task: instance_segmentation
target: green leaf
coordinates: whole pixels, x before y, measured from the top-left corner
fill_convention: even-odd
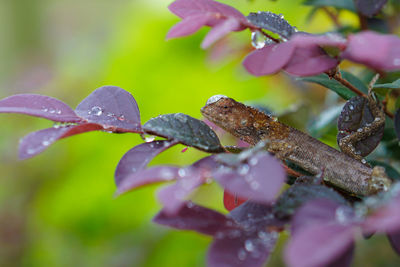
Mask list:
[[[346,100],[347,100],[357,95],[349,89],[341,84],[337,81],[333,79],[330,79],[328,75],[324,74],[314,76],[297,78],[297,80],[316,83],[328,88],[329,89],[335,92],[340,96]]]
[[[329,6],[338,8],[345,9],[355,12],[356,12],[356,10],[354,4],[352,0],[306,0],[302,3],[305,5],[318,6],[318,7]]]
[[[391,83],[380,84],[376,84],[372,87],[375,89],[375,88],[379,88],[396,89],[400,89],[400,78],[395,81]]]
[[[172,114],[165,114],[151,119],[143,125],[143,128],[147,133],[175,140],[185,145],[197,148],[204,151],[212,153],[216,153],[224,151],[216,134],[209,126],[202,121],[181,113],[174,113]]]
[[[356,76],[349,72],[345,71],[341,71],[341,74],[343,78],[349,82],[354,86],[361,91],[366,94],[368,94],[368,88],[366,84],[360,79]]]

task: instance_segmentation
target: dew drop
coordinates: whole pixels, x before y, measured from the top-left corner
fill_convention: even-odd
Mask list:
[[[258,159],[254,157],[250,159],[249,163],[252,167],[253,166],[257,165],[258,161]]]
[[[257,181],[253,181],[250,183],[250,187],[254,190],[255,190],[259,189],[260,185]]]
[[[49,113],[53,114],[56,113],[56,110],[51,108],[49,109]]]
[[[192,208],[196,205],[192,204],[194,203],[190,201],[186,203],[186,206],[191,209]]]
[[[247,124],[247,120],[246,119],[242,119],[241,121],[241,125],[244,126]]]
[[[357,132],[362,132],[363,130],[364,129],[361,128],[357,129]]]
[[[211,97],[207,100],[206,105],[208,105],[214,103],[218,101],[222,98],[228,98],[227,96],[223,95],[215,95]]]
[[[263,48],[267,44],[266,40],[267,40],[266,36],[264,35],[259,31],[253,31],[251,35],[251,43],[254,48],[259,49]]]
[[[28,150],[27,148],[27,153],[31,155],[34,154],[36,150],[31,148],[29,148]]]
[[[42,142],[43,147],[44,146],[46,146],[50,145],[50,142],[46,140]]]
[[[44,112],[48,112],[48,108],[44,107],[42,107],[42,111]]]
[[[57,110],[56,113],[60,115],[62,112],[61,110]]]
[[[349,109],[352,110],[354,110],[354,106],[353,105],[349,105]]]
[[[238,255],[238,259],[242,261],[246,259],[247,255],[246,251],[245,250],[241,248],[242,249],[239,249],[238,253],[237,257]]]
[[[361,159],[361,163],[366,164],[368,162],[364,159]]]
[[[245,249],[250,252],[254,250],[255,248],[254,244],[252,240],[246,240],[245,243]]]
[[[119,121],[124,121],[125,119],[124,115],[122,115],[117,118]]]
[[[150,135],[144,134],[142,137],[142,138],[146,143],[153,142],[155,140],[155,136],[154,135]]]
[[[178,174],[180,177],[184,177],[186,174],[186,170],[181,168],[180,170],[179,168]]]
[[[249,165],[246,164],[242,164],[238,169],[238,173],[241,175],[246,175],[249,171],[250,168]]]
[[[102,108],[97,106],[93,106],[95,107],[92,107],[90,111],[87,113],[90,115],[100,116],[103,112]]]

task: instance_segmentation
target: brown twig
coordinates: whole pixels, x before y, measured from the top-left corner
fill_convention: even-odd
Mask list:
[[[330,73],[327,73],[328,75],[329,76],[337,81],[355,93],[360,96],[367,97],[367,95],[362,92],[345,79],[339,74],[341,73],[337,71],[334,75],[330,75]]]
[[[337,28],[341,28],[342,26],[339,20],[338,19],[338,13],[333,13],[330,9],[326,7],[322,7],[322,10],[325,11],[326,14],[330,17],[332,21],[335,25]]]

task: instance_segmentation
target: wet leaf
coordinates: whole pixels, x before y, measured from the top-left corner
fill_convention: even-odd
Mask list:
[[[376,84],[372,87],[375,89],[376,88],[395,89],[399,89],[400,87],[400,79],[399,79],[395,80],[395,81],[391,83],[380,84]]]
[[[369,106],[368,100],[364,97],[356,96],[347,101],[338,119],[338,133],[337,138],[338,144],[341,139],[350,134],[360,131],[361,128],[368,126],[370,126],[375,119],[373,115]],[[353,145],[356,154],[358,154],[364,157],[371,153],[377,146],[380,142],[383,136],[384,132],[384,124],[382,127],[375,132],[364,139],[354,144]]]
[[[21,94],[15,95],[0,100],[0,113],[18,113],[25,114],[37,117],[41,117],[47,119],[58,122],[68,122],[72,123],[81,121],[83,118],[78,117],[72,109],[67,105],[61,101],[57,99],[50,97],[41,95],[33,94]]]
[[[322,185],[306,184],[308,185],[300,184],[295,184],[281,194],[274,207],[274,212],[277,217],[283,219],[291,217],[296,211],[300,207],[307,202],[314,199],[326,199],[338,204],[345,205],[347,204],[346,200],[338,193],[332,189],[328,187]]]
[[[270,31],[277,34],[286,39],[288,39],[297,31],[295,27],[291,26],[288,21],[283,18],[283,15],[279,14],[279,15],[268,11],[264,12],[260,11],[256,13],[251,13],[246,17],[252,24],[263,29]]]
[[[143,170],[147,165],[154,157],[160,153],[176,144],[176,142],[169,141],[165,140],[160,140],[141,144],[136,146],[128,151],[120,160],[115,171],[115,182],[118,188],[123,181],[127,176]]]
[[[386,4],[387,0],[354,0],[356,8],[359,12],[365,16],[370,17],[377,14],[383,7]]]
[[[319,7],[324,6],[333,7],[350,10],[355,12],[355,7],[353,1],[354,0],[307,0],[302,3],[305,5],[317,6]]]
[[[296,79],[303,81],[315,83],[319,84],[333,91],[343,98],[347,100],[351,98],[352,97],[356,96],[356,94],[346,87],[342,85],[338,82],[336,80],[330,79],[328,75],[324,74],[320,74],[315,76],[298,78]]]
[[[397,109],[395,114],[394,123],[394,127],[397,138],[400,140],[400,109]]]
[[[252,155],[244,161],[240,161],[250,152],[246,151],[236,155],[229,155],[229,159],[225,160],[225,163],[231,162],[231,165],[224,165],[214,171],[212,177],[227,190],[232,193],[237,194],[238,197],[250,199],[255,202],[262,203],[269,203],[275,199],[285,180],[286,174],[279,161],[268,153],[266,152],[260,152]],[[222,155],[216,160],[223,161],[226,155]],[[231,157],[236,157],[236,160]]]
[[[169,213],[162,210],[153,218],[153,222],[178,229],[185,230],[193,230],[200,233],[210,235],[214,235],[219,231],[228,229],[233,227],[235,223],[229,218],[222,214],[210,209],[203,207],[197,205],[191,202],[186,202],[181,207],[177,213],[172,215]]]
[[[106,130],[110,130],[114,132],[134,132],[138,133],[142,132],[140,121],[140,113],[136,101],[130,93],[116,86],[104,86],[97,89],[82,101],[75,110],[78,115],[91,123],[96,123],[102,125]]]
[[[194,147],[207,152],[216,153],[224,151],[217,136],[213,130],[202,121],[196,119],[181,113],[175,113],[173,114],[165,114],[151,119],[143,125],[143,129],[148,133],[164,137],[169,139],[173,139],[185,145]]]
[[[54,127],[41,130],[31,133],[21,139],[19,147],[19,159],[27,159],[37,155],[45,150],[52,144],[59,139],[78,134],[90,131],[99,130],[103,128],[96,124],[83,124],[79,125],[71,125]]]

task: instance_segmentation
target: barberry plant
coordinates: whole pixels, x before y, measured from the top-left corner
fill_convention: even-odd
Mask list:
[[[400,105],[398,90],[400,86],[400,38],[394,33],[399,32],[400,5],[398,1],[382,1],[356,0],[334,1],[308,0],[303,3],[327,11],[336,26],[336,31],[320,34],[304,32],[291,25],[282,15],[266,11],[259,11],[245,16],[233,7],[211,0],[177,0],[169,6],[170,11],[183,19],[167,33],[167,39],[191,35],[204,26],[212,27],[200,46],[207,49],[220,42],[231,32],[249,30],[254,49],[243,59],[243,66],[251,75],[262,76],[282,72],[295,77],[296,84],[307,82],[320,84],[339,96],[345,103],[339,101],[309,127],[310,135],[321,136],[337,119],[337,141],[342,153],[359,161],[366,166],[372,181],[381,175],[389,177],[391,182],[369,194],[357,194],[358,190],[345,190],[329,180],[329,171],[322,167],[317,174],[309,171],[316,167],[291,161],[291,153],[298,148],[286,144],[284,132],[280,131],[280,123],[273,119],[277,126],[267,130],[284,145],[278,152],[270,147],[271,141],[263,137],[264,131],[256,132],[258,142],[249,147],[249,136],[261,125],[246,125],[250,118],[244,117],[236,122],[237,115],[229,112],[217,114],[237,125],[234,135],[240,138],[236,147],[222,145],[217,133],[222,137],[224,125],[206,120],[202,121],[181,113],[159,115],[142,124],[137,103],[130,93],[116,86],[105,86],[97,89],[80,103],[75,110],[59,100],[47,96],[31,94],[14,95],[0,100],[0,113],[19,113],[47,119],[57,123],[52,127],[31,133],[22,139],[19,148],[19,158],[24,159],[36,156],[58,140],[81,133],[98,130],[114,133],[129,133],[140,134],[146,142],[132,148],[121,159],[115,171],[117,195],[128,193],[133,190],[151,184],[169,182],[157,193],[163,208],[154,218],[154,222],[178,229],[195,231],[213,238],[207,257],[208,266],[263,266],[272,252],[281,233],[285,231],[291,233],[283,254],[286,264],[293,267],[324,266],[350,266],[355,246],[355,240],[375,234],[386,234],[394,250],[400,255],[400,175],[396,169],[400,162],[399,144],[400,132]],[[182,144],[211,154],[188,166],[180,167],[169,165],[148,167],[149,162],[159,154],[177,144]],[[203,207],[189,199],[192,191],[214,180],[225,190],[224,203],[229,212],[225,214]],[[360,28],[342,26],[338,16],[344,8],[359,15]],[[207,100],[206,107],[228,98],[218,95]],[[357,68],[342,70],[346,65],[346,61],[357,63]],[[257,107],[250,110],[254,116],[265,109]]]

